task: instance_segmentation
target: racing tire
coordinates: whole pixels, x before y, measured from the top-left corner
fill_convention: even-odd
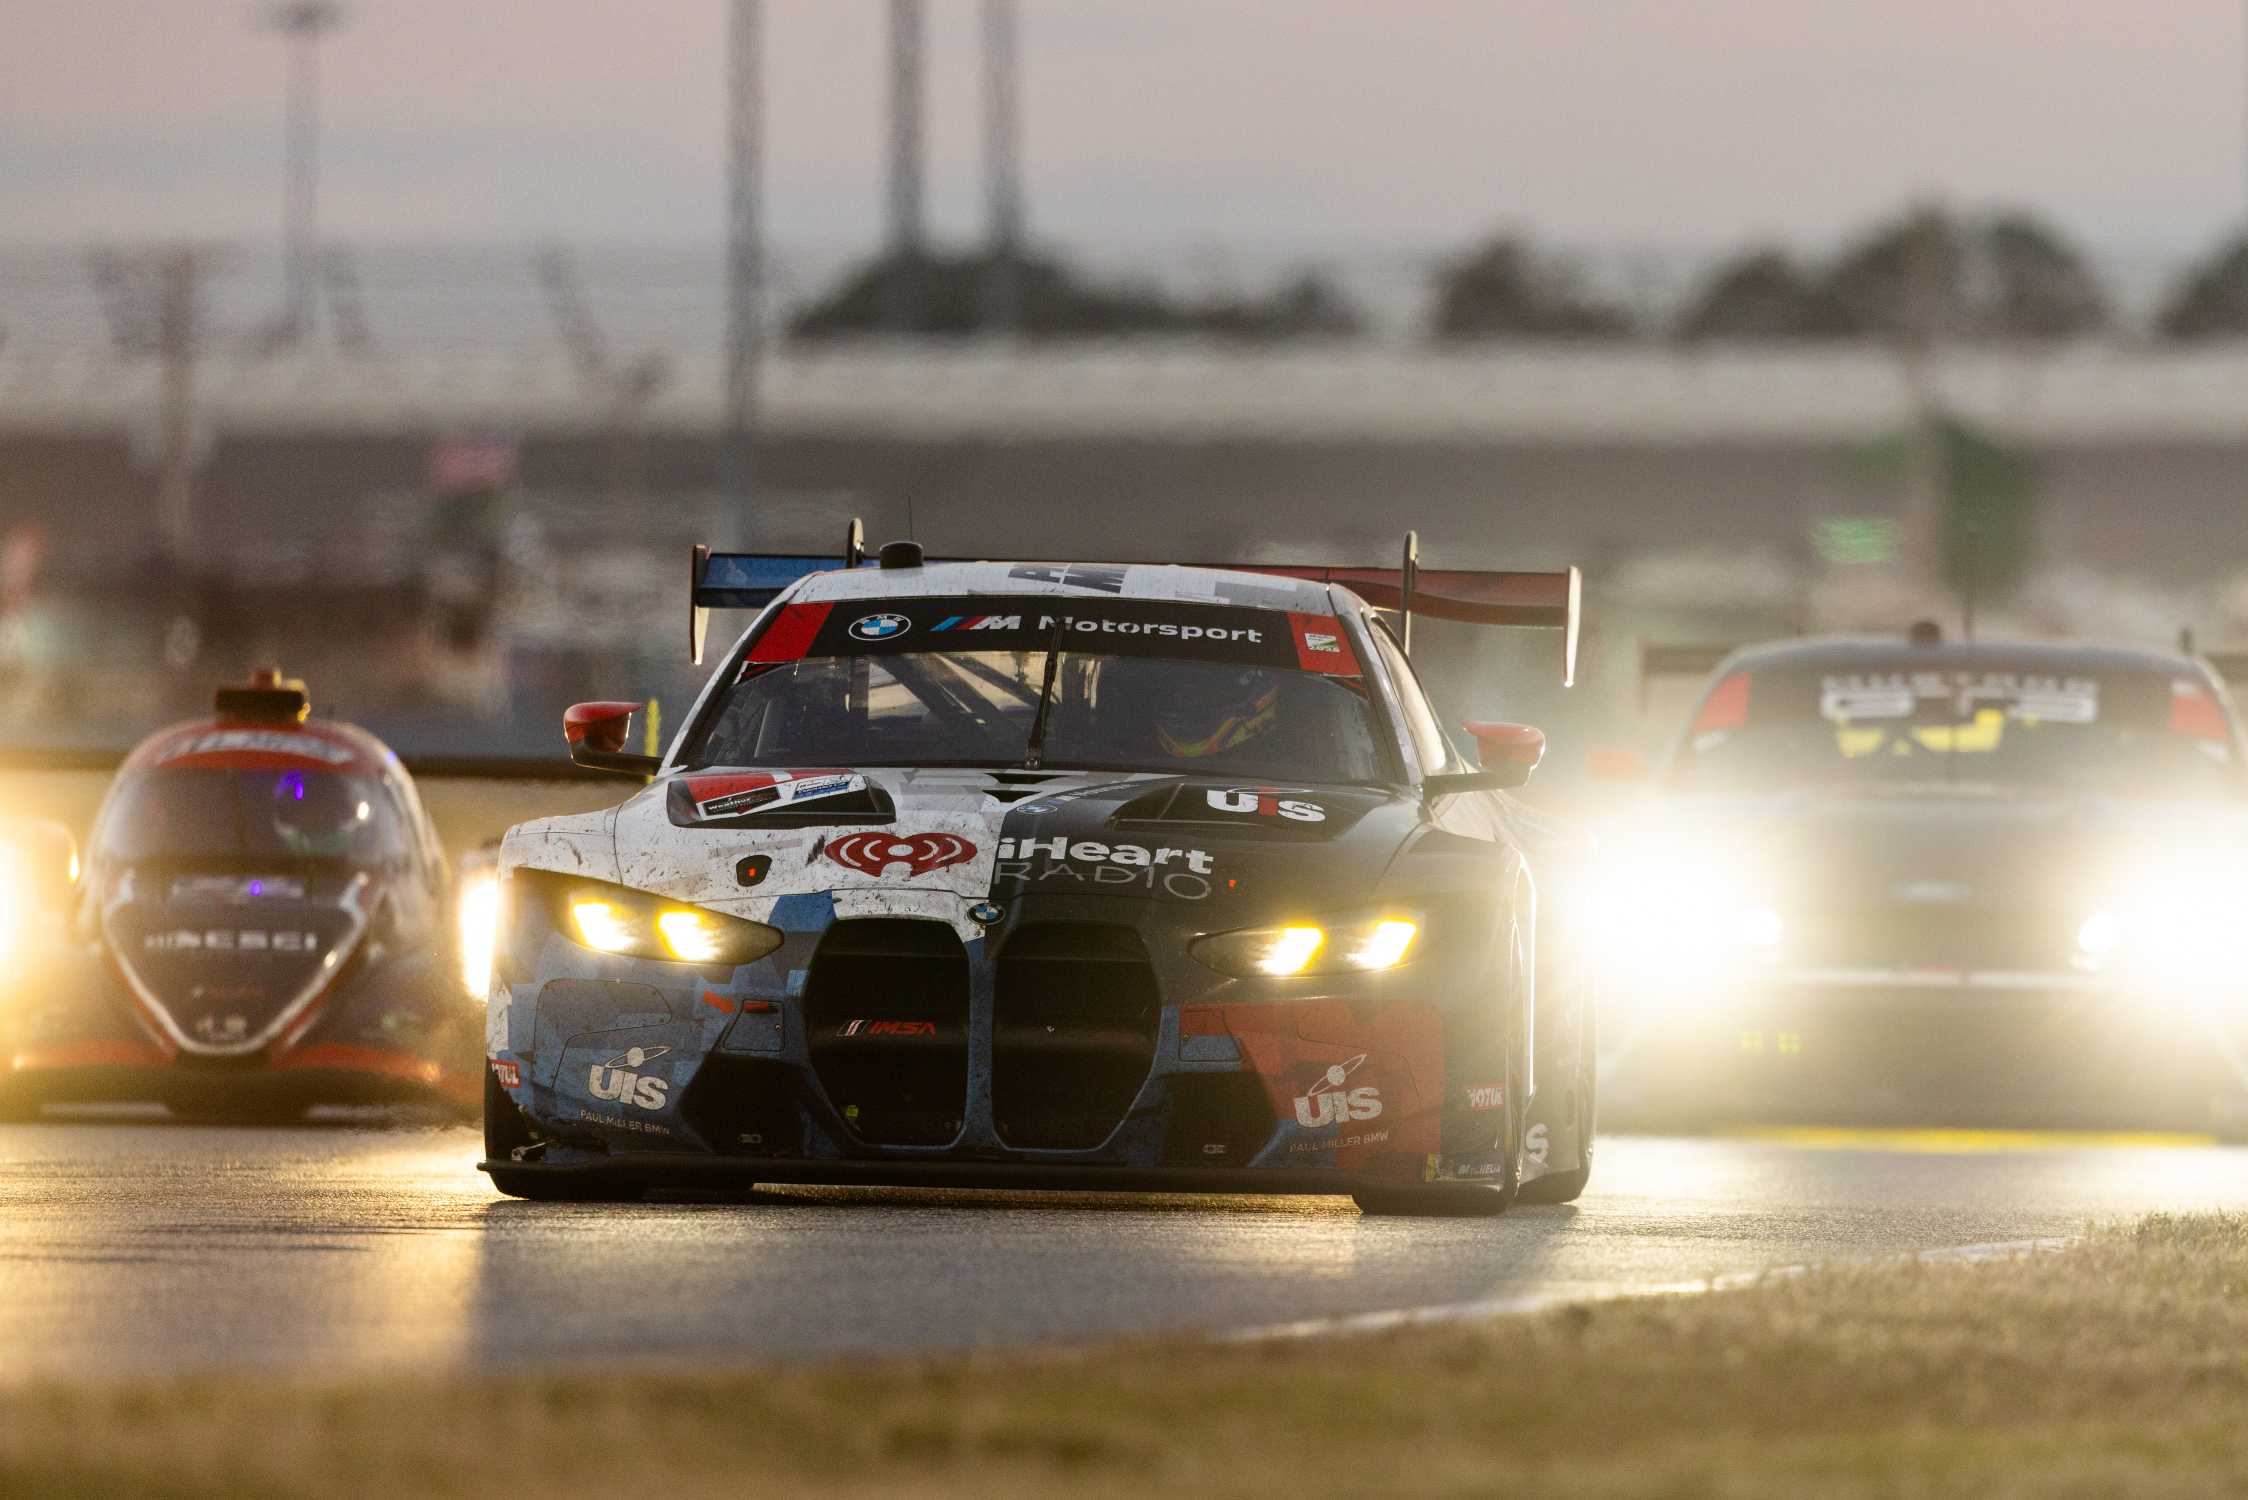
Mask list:
[[[1521,1186],[1516,1200],[1525,1205],[1551,1206],[1572,1203],[1587,1189],[1593,1167],[1597,1117],[1597,1040],[1594,1015],[1587,1000],[1588,1010],[1580,1029],[1578,1072],[1575,1084],[1575,1123],[1581,1151],[1580,1166],[1570,1171],[1537,1177]]]
[[[1364,1215],[1408,1217],[1493,1217],[1504,1213],[1517,1197],[1527,1111],[1525,1030],[1518,1013],[1508,1041],[1504,1096],[1506,1100],[1503,1174],[1492,1182],[1446,1182],[1407,1187],[1362,1189],[1352,1194],[1353,1201]],[[1527,987],[1528,971],[1519,926],[1511,932],[1512,996],[1519,998]]]

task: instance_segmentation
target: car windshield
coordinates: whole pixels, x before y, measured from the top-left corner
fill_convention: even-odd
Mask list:
[[[108,801],[95,834],[95,849],[106,859],[129,863],[149,860],[330,861],[360,865],[387,863],[404,857],[408,845],[399,816],[376,780],[314,770],[239,770],[172,767],[129,772]]]
[[[1671,768],[1675,782],[1699,790],[1740,793],[1818,786],[2099,794],[2134,799],[2233,798],[2243,793],[2238,747],[2221,704],[2198,679],[2159,672],[2022,670],[2008,667],[1932,670],[1914,662],[1841,671],[1766,669],[1730,673],[1707,694]]]
[[[1385,768],[1363,682],[1338,629],[1316,629],[1321,617],[1186,605],[1122,600],[1072,608],[1068,617],[970,615],[967,601],[914,601],[826,623],[787,660],[760,660],[761,644],[707,709],[685,755],[693,766],[860,766],[1025,765],[1165,771],[1327,782],[1380,781]],[[951,649],[936,649],[941,632],[956,636]],[[1304,659],[1336,671],[1306,670]],[[1089,635],[1098,648],[1077,647]]]

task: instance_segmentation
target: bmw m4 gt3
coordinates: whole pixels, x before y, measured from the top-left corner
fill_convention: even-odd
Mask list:
[[[1645,934],[1620,988],[1613,1097],[1667,1116],[2239,1130],[2248,1088],[2240,1052],[2248,1001],[2236,930],[2248,900],[2248,783],[2240,734],[2220,682],[2204,661],[2181,655],[2069,645],[1939,641],[1924,629],[1918,639],[1804,640],[1738,651],[1717,667],[1661,772],[1656,795],[1610,842],[1609,916]]]
[[[532,1197],[631,1195],[644,1188],[767,1181],[1349,1193],[1371,1211],[1495,1211],[1518,1192],[1554,1200],[1582,1191],[1592,1149],[1591,1018],[1559,873],[1577,850],[1508,797],[1543,751],[1537,730],[1486,724],[1478,769],[1443,734],[1393,629],[1354,591],[1325,578],[1162,566],[924,562],[912,544],[891,544],[878,568],[739,556],[698,559],[696,607],[771,601],[724,659],[661,762],[622,754],[632,702],[582,704],[565,723],[580,761],[654,777],[618,809],[517,826],[501,852],[505,916],[489,998],[486,1169],[504,1192]],[[1367,591],[1458,618],[1562,627],[1575,621],[1575,575],[1412,573],[1353,574]]]
[[[316,1104],[430,1102],[466,1109],[477,1093],[477,1011],[463,994],[451,936],[450,877],[438,839],[397,756],[357,726],[311,719],[303,686],[265,671],[247,686],[220,689],[214,719],[171,726],[147,738],[123,764],[93,821],[69,962],[51,965],[52,980],[0,1016],[9,1068],[0,1078],[0,1110],[21,1116],[53,1103],[159,1101],[193,1118],[285,1120]]]

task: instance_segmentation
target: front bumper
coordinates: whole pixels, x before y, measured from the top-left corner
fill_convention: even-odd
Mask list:
[[[662,1185],[759,1181],[870,1182],[1174,1191],[1323,1192],[1491,1177],[1505,1117],[1494,1077],[1458,1034],[1465,1007],[1436,1004],[1431,993],[1462,993],[1457,976],[1417,964],[1387,975],[1303,981],[1294,992],[1243,999],[1243,986],[1195,966],[1147,902],[1087,897],[1017,906],[1034,914],[1004,935],[939,920],[835,919],[830,908],[775,912],[789,940],[770,957],[726,971],[592,953],[552,933],[518,951],[518,978],[496,983],[486,1043],[497,1084],[547,1140],[522,1160],[486,1163],[499,1182],[518,1171]]]
[[[22,992],[0,1018],[0,1101],[19,1111],[49,1104],[161,1102],[214,1113],[236,1105],[247,1113],[276,1114],[314,1105],[415,1104],[465,1112],[479,1098],[481,1067],[478,1014],[424,964],[385,966],[360,975],[337,993],[307,1035],[293,1045],[238,1057],[200,1058],[176,1052],[136,1015],[121,983],[90,954],[51,964],[46,985]]]
[[[1610,1124],[1768,1123],[2211,1130],[2232,1134],[2248,1119],[2248,1070],[2242,1063],[2248,1011],[2193,1004],[2131,982],[2066,972],[1857,966],[1780,971],[1697,991],[1645,991],[1621,1008],[1603,1064],[1603,1110]]]

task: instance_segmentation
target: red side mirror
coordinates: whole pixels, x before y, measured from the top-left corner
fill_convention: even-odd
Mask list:
[[[1610,782],[1638,782],[1650,779],[1652,772],[1646,757],[1635,749],[1596,749],[1588,755],[1588,770],[1594,780]]]
[[[1533,769],[1541,762],[1547,741],[1542,730],[1528,725],[1500,722],[1468,722],[1462,726],[1477,742],[1482,763],[1488,769],[1519,767],[1525,770]]]
[[[625,750],[632,715],[642,708],[642,703],[619,701],[596,701],[576,704],[567,709],[564,716],[565,740],[575,750],[579,748],[613,754]]]

